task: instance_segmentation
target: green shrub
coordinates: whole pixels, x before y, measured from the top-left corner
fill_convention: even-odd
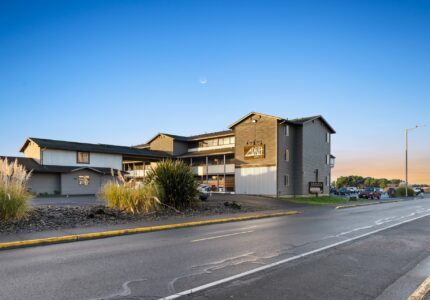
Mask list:
[[[165,204],[177,208],[186,208],[192,206],[197,201],[198,187],[191,168],[182,161],[178,160],[172,160],[169,159],[159,162],[155,168],[149,171],[145,179],[145,184],[155,184],[161,187],[163,191],[163,196],[160,200]]]
[[[9,163],[7,159],[0,159],[0,221],[18,220],[25,216],[28,210],[28,202],[31,196],[27,189],[27,183],[30,177],[30,173],[27,172],[24,167],[17,162]]]
[[[127,182],[123,181],[117,182],[107,182],[101,189],[100,193],[98,195],[99,198],[105,201],[106,206],[135,214],[146,213],[156,211],[160,208],[160,204],[159,198],[162,194],[159,188],[155,184],[147,185],[139,185],[138,183],[131,181]]]
[[[400,187],[396,189],[396,197],[405,197],[406,195],[406,188],[404,187]],[[408,196],[415,196],[415,192],[410,188],[408,188]]]

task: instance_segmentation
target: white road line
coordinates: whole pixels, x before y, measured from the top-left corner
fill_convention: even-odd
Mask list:
[[[233,236],[241,234],[250,233],[254,232],[254,230],[249,230],[251,231],[246,231],[234,233],[222,235],[210,237],[204,238],[193,240],[190,242],[196,242],[209,240],[221,238],[226,237]]]
[[[225,283],[259,272],[265,270],[299,259],[304,257],[324,251],[328,249],[342,245],[371,235],[394,227],[417,220],[425,217],[430,216],[430,212],[429,214],[424,215],[407,220],[382,228],[348,239],[332,244],[301,254],[285,259],[266,265],[238,274],[216,281],[206,284],[187,290],[159,299],[162,300],[170,300],[174,299],[213,287]]]

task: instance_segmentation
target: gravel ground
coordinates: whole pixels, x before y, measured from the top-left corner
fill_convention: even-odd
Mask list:
[[[147,214],[135,215],[108,208],[102,205],[84,206],[52,206],[54,205],[32,207],[26,217],[19,221],[4,222],[0,221],[0,233],[21,233],[41,231],[93,226],[96,225],[110,225],[167,219],[173,217],[196,216],[202,216],[215,215],[229,213],[249,212],[263,210],[261,208],[250,205],[244,205],[239,202],[234,202],[240,206],[232,205],[232,201],[227,202],[231,205],[226,206],[222,200],[211,201],[202,202],[195,208],[184,210],[180,213],[171,209],[167,209],[159,212]]]

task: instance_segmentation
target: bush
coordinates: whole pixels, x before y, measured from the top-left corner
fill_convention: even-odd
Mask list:
[[[160,200],[165,204],[177,208],[184,208],[192,206],[197,201],[198,201],[196,197],[198,193],[197,187],[198,187],[193,175],[191,168],[182,161],[178,160],[172,160],[168,159],[162,161],[157,164],[157,167],[149,171],[145,179],[145,184],[155,184],[161,187],[163,191],[163,195]]]
[[[396,197],[405,197],[406,195],[406,188],[404,187],[400,187],[396,189]],[[408,196],[415,196],[415,192],[410,188],[408,188]]]
[[[119,181],[112,181],[107,183],[102,187],[98,197],[105,201],[107,207],[117,209],[135,214],[152,212],[158,210],[161,204],[158,198],[162,194],[159,188],[155,184],[145,185],[140,185],[133,181],[126,182],[119,174]]]
[[[6,221],[15,219],[18,220],[26,215],[28,208],[28,202],[31,196],[27,189],[27,183],[30,177],[30,173],[26,171],[24,167],[17,162],[9,163],[7,159],[0,159],[0,221]]]

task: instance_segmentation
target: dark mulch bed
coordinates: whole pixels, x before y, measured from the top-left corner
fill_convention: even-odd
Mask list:
[[[204,202],[196,207],[184,210],[178,212],[171,209],[167,209],[154,213],[135,215],[104,207],[105,206],[81,207],[59,206],[41,206],[32,208],[26,217],[18,221],[4,222],[0,221],[0,233],[17,233],[41,231],[101,225],[111,225],[138,222],[141,221],[150,221],[166,219],[173,217],[200,216],[204,216],[231,213],[256,211],[258,209],[254,207],[244,207],[241,205],[235,205],[230,202],[226,205],[219,202]]]

